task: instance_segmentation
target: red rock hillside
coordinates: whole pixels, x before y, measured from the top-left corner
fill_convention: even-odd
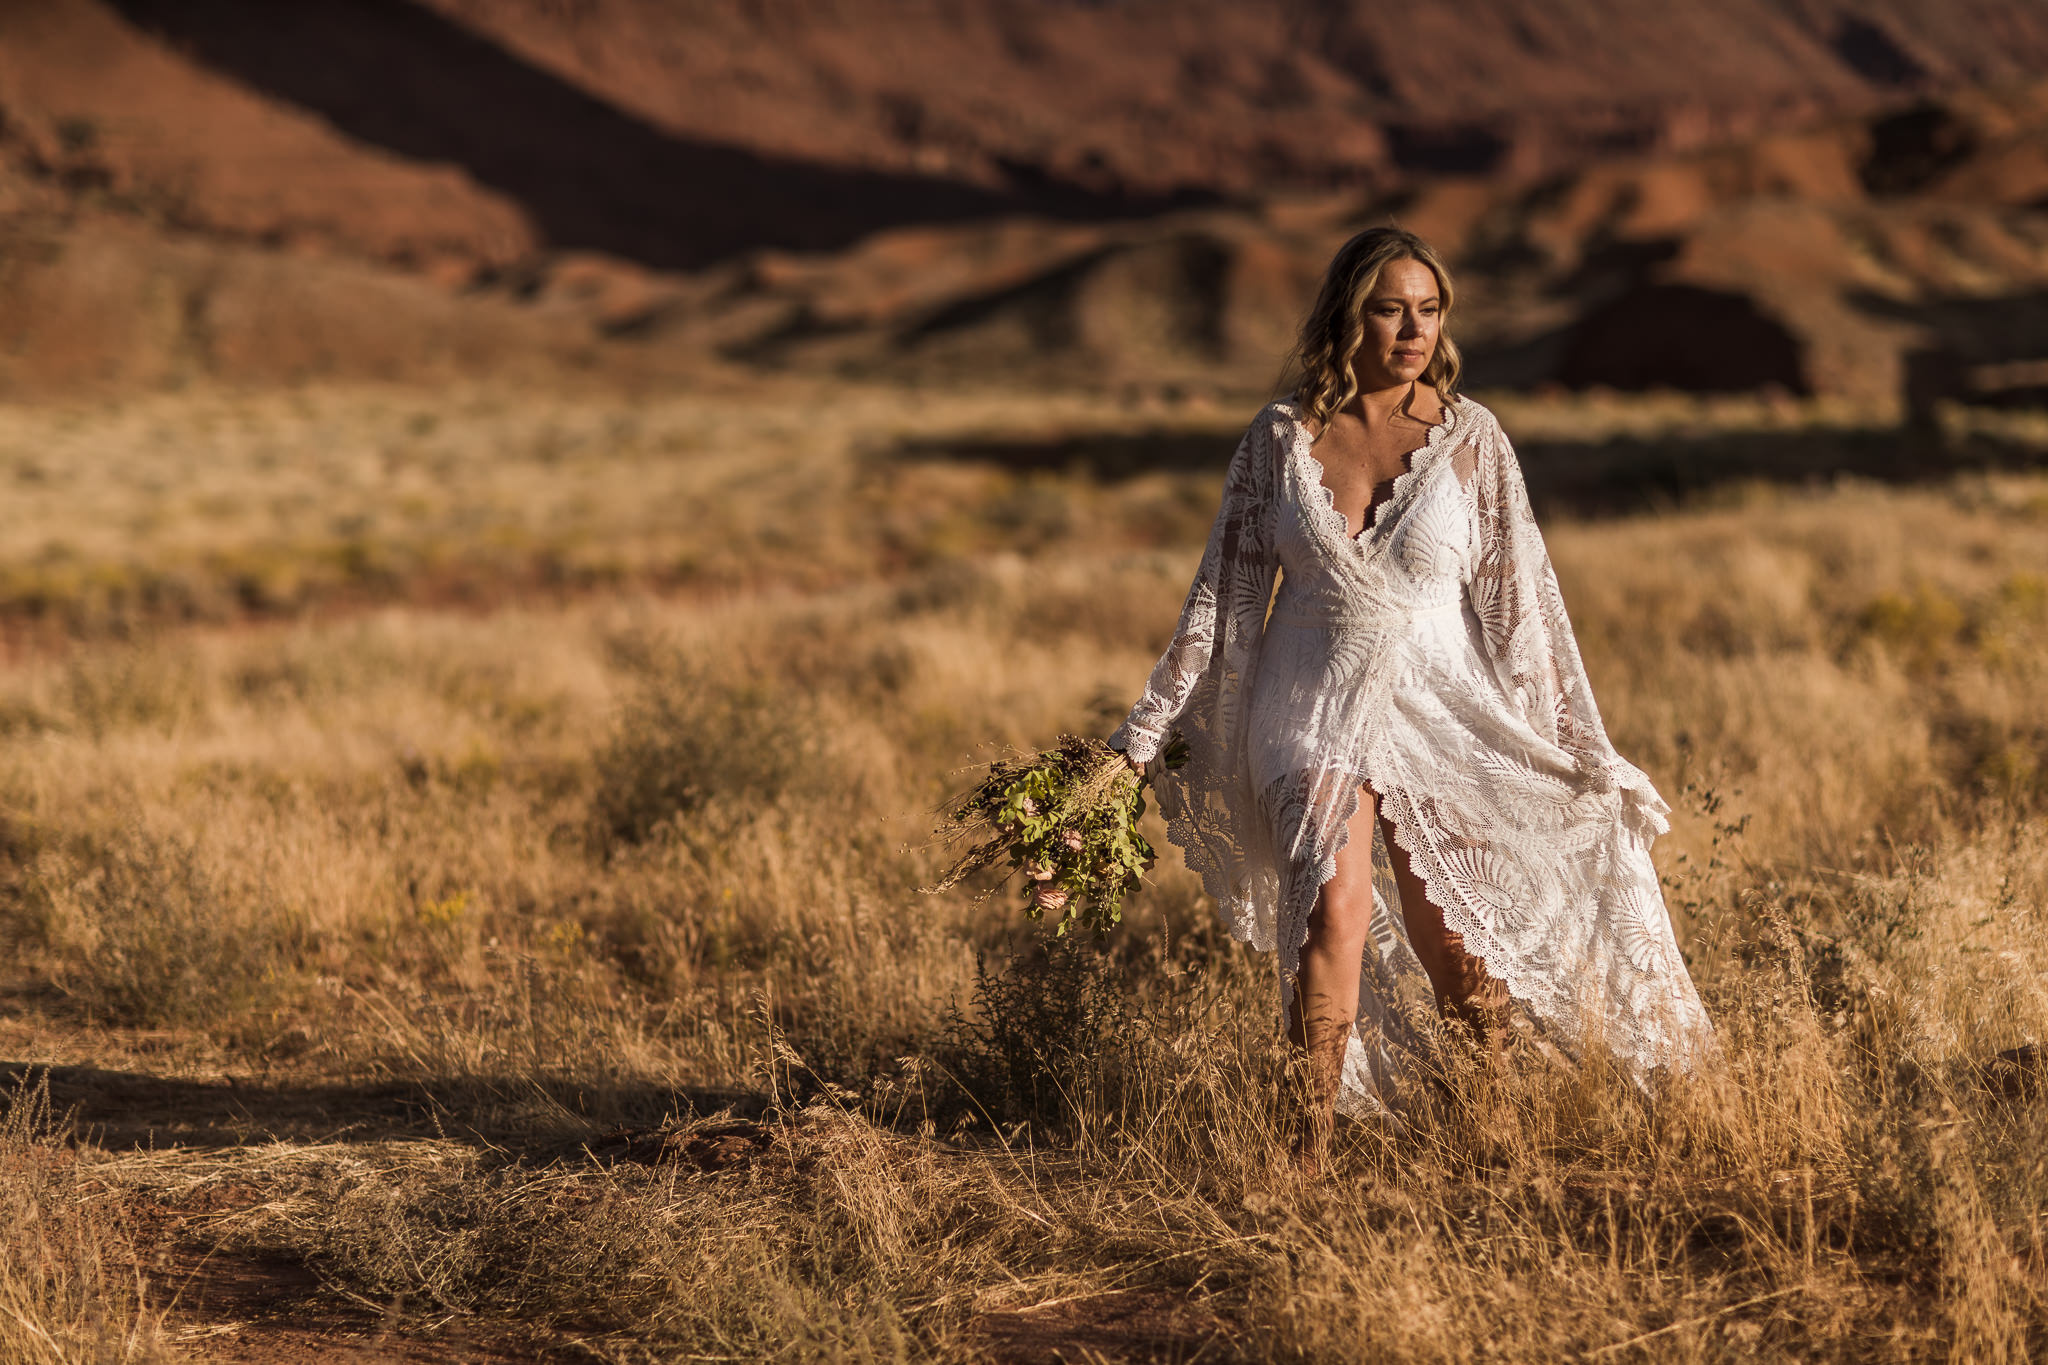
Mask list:
[[[749,363],[1052,382],[1264,382],[1329,246],[1363,222],[1394,217],[1437,236],[1468,271],[1476,374],[1498,384],[1558,382],[1897,394],[1916,354],[1950,355],[1927,374],[2027,353],[2042,276],[2048,116],[2023,79],[2048,67],[2048,9],[2014,0],[1834,4],[1741,0],[1653,8],[1626,0],[1373,4],[1357,0],[1005,0],[847,5],[769,0],[345,0],[285,7],[245,0],[0,0],[0,387],[20,393],[81,385],[568,370],[675,375],[710,353]],[[1984,299],[1998,300],[2000,341],[1973,340]]]

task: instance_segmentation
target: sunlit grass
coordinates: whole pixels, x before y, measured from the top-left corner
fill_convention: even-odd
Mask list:
[[[1322,1185],[1295,1180],[1274,1108],[1271,964],[1226,941],[1186,872],[1166,865],[1107,952],[1045,956],[1010,901],[917,895],[942,854],[922,846],[927,812],[997,745],[1108,731],[1166,636],[1207,523],[1210,471],[1149,473],[1117,484],[894,459],[897,440],[1109,420],[1090,407],[820,390],[801,412],[758,394],[638,406],[629,436],[597,400],[332,396],[166,399],[98,414],[8,413],[9,431],[95,422],[104,487],[7,514],[0,565],[34,559],[39,534],[87,548],[112,502],[143,506],[144,445],[115,458],[110,430],[152,433],[173,472],[242,459],[205,531],[188,508],[112,553],[145,567],[316,524],[248,512],[273,503],[237,404],[382,545],[401,544],[412,492],[326,474],[312,437],[458,451],[432,507],[505,494],[539,535],[575,525],[645,565],[730,556],[716,591],[641,572],[572,595],[510,591],[484,611],[404,588],[294,620],[151,616],[44,637],[0,666],[0,932],[23,1059],[351,1086],[405,1081],[440,1104],[433,1142],[261,1142],[230,1153],[79,1151],[78,1166],[199,1248],[291,1259],[419,1332],[459,1315],[611,1354],[863,1359],[1041,1355],[1064,1340],[1143,1358],[1146,1331],[1223,1359],[2030,1359],[2048,1343],[2040,1074],[2019,1050],[2048,1033],[2048,764],[2048,479],[1970,476],[1940,486],[1767,492],[1671,515],[1545,526],[1610,730],[1679,808],[1656,854],[1686,951],[1723,1033],[1725,1067],[1649,1101],[1598,1062],[1561,1070],[1532,1053],[1498,1076],[1450,1058],[1401,1131],[1352,1133]],[[120,1256],[124,1223],[98,1203],[57,1259]],[[155,1341],[135,1299],[105,1315],[106,1341]],[[619,1129],[656,1135],[654,1163],[606,1157]],[[26,1128],[10,1147],[46,1163],[59,1146]],[[535,455],[552,423],[569,473]]]

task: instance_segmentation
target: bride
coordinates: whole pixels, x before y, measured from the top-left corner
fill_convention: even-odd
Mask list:
[[[1419,959],[1445,1021],[1497,1049],[1515,1003],[1569,1051],[1601,1042],[1641,1079],[1657,1067],[1684,1068],[1710,1043],[1711,1029],[1677,949],[1648,848],[1669,813],[1647,776],[1617,755],[1603,728],[1513,451],[1492,412],[1458,394],[1460,354],[1445,330],[1453,284],[1434,252],[1412,233],[1379,227],[1356,235],[1335,255],[1297,345],[1294,392],[1256,415],[1230,463],[1221,509],[1173,639],[1112,743],[1153,781],[1171,833],[1237,937],[1279,955],[1282,1019],[1306,1066],[1311,1166],[1336,1108],[1360,1116],[1398,1104],[1402,1054],[1422,1045],[1398,1008],[1394,971]],[[1187,741],[1187,759],[1170,771],[1157,758],[1175,731]]]

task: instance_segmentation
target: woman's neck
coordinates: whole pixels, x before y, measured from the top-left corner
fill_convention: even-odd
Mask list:
[[[1386,426],[1397,416],[1406,411],[1415,394],[1416,381],[1409,381],[1386,388],[1360,392],[1354,399],[1352,405],[1358,418],[1370,429]]]

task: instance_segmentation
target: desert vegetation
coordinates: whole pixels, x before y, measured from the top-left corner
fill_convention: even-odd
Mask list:
[[[1110,940],[1051,943],[1006,894],[930,896],[929,812],[996,749],[1108,731],[1178,611],[1243,402],[942,393],[741,379],[670,399],[359,389],[169,395],[0,410],[0,733],[0,1054],[12,1077],[0,1130],[0,1357],[36,1361],[337,1358],[371,1338],[436,1359],[2027,1360],[2048,1349],[2048,1126],[2036,1046],[2048,1028],[2048,476],[1943,472],[1940,440],[1909,454],[1926,482],[1725,483],[1666,506],[1545,523],[1611,732],[1679,808],[1657,855],[1683,946],[1723,1035],[1718,1068],[1645,1097],[1597,1061],[1564,1067],[1527,1048],[1496,1072],[1447,1051],[1405,1128],[1349,1130],[1325,1180],[1293,1176],[1276,1113],[1272,964],[1230,942],[1171,853]],[[1581,399],[1500,405],[1512,433],[1556,439],[1831,436],[1848,418],[1809,404]]]
[[[2044,1078],[2048,767],[2048,102],[2040,5],[1978,0],[1965,24],[1935,6],[1530,4],[1192,3],[851,7],[841,16],[730,0],[295,7],[52,0],[0,8],[0,1362],[346,1360],[2014,1361],[2048,1356]],[[1397,219],[1454,261],[1468,373],[1517,437],[1611,731],[1679,808],[1655,856],[1724,1049],[1710,1073],[1648,1093],[1523,1041],[1498,1071],[1447,1050],[1398,1129],[1347,1130],[1326,1180],[1295,1177],[1277,1114],[1272,964],[1230,943],[1170,852],[1111,938],[1054,941],[984,882],[932,896],[931,812],[997,754],[1109,731],[1165,637],[1212,515],[1221,465],[1339,241]]]

